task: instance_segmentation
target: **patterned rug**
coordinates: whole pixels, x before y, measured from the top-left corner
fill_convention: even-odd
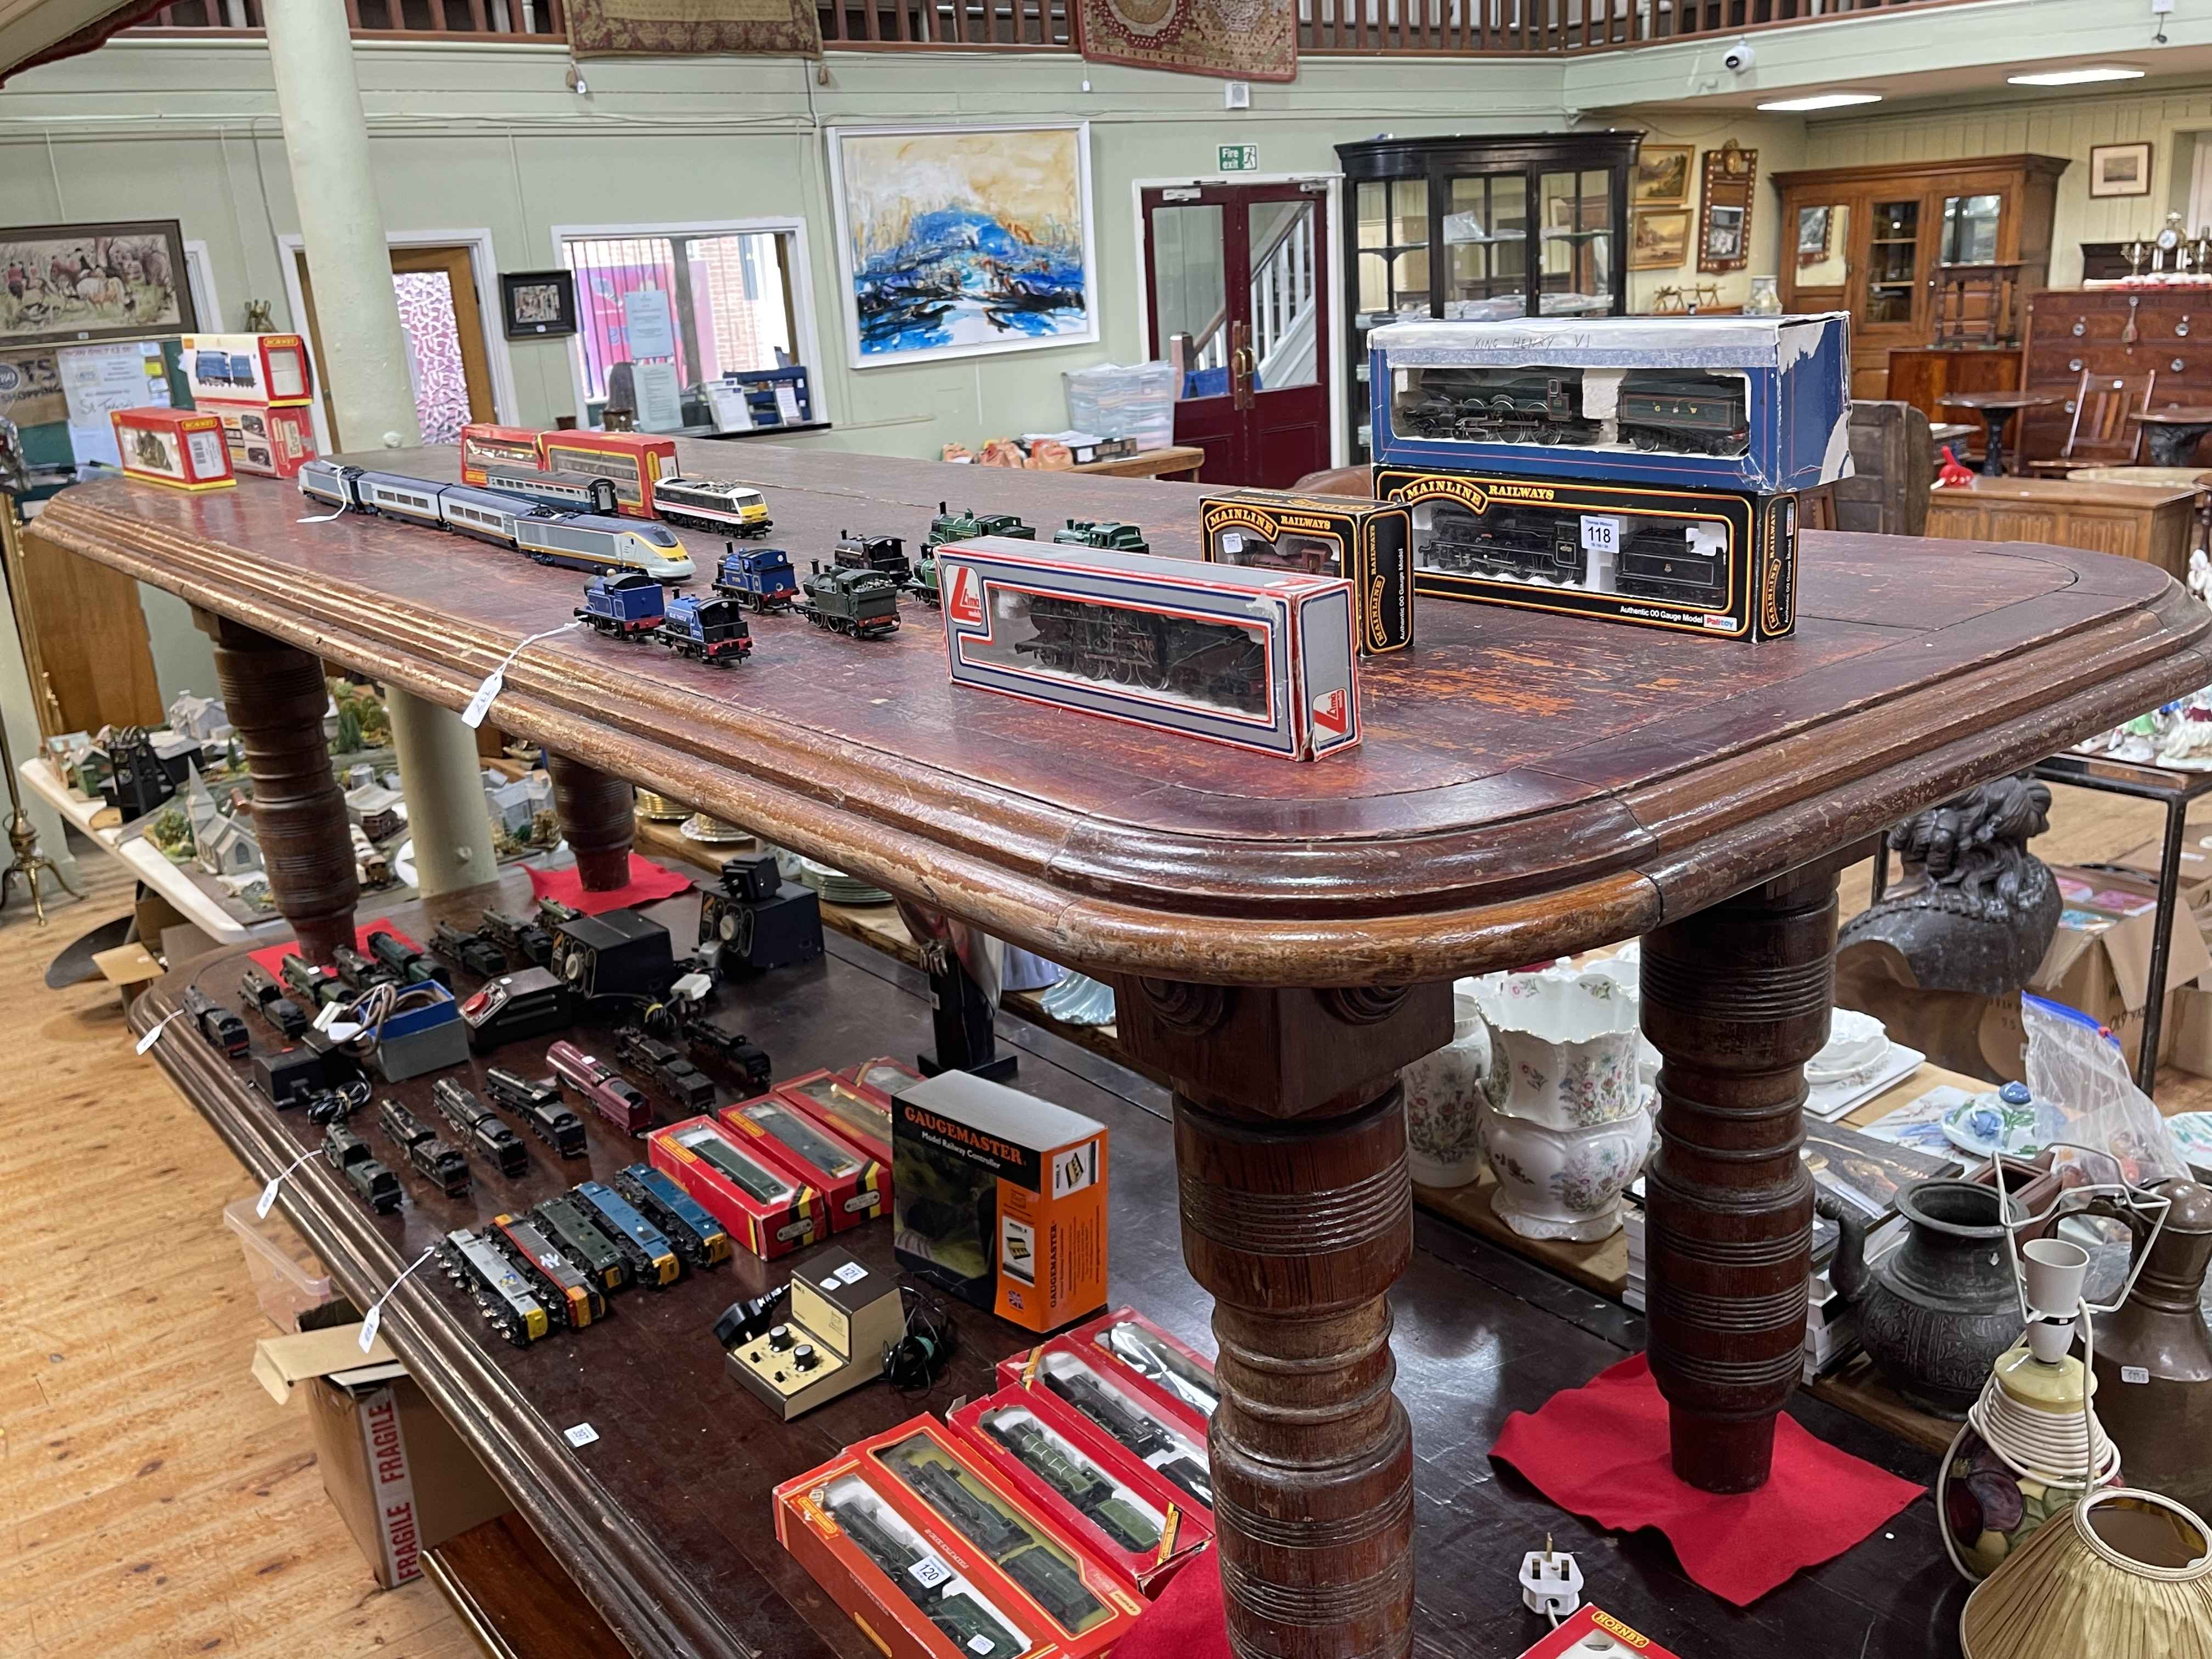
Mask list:
[[[1290,81],[1297,78],[1297,15],[1296,0],[1079,0],[1079,40],[1083,54],[1088,60],[1251,81]]]
[[[823,48],[815,0],[567,0],[564,9],[571,52],[577,57],[641,54],[673,56],[727,54],[821,57]]]

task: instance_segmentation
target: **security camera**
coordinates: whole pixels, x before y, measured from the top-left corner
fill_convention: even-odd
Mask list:
[[[1747,74],[1753,66],[1756,60],[1755,52],[1747,40],[1740,39],[1724,55],[1723,60],[1724,67],[1736,75]]]

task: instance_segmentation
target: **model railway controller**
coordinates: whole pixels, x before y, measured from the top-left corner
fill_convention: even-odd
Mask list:
[[[726,1351],[729,1373],[787,1421],[883,1375],[884,1352],[904,1334],[905,1322],[897,1282],[890,1273],[867,1268],[842,1253],[827,1252],[812,1259],[790,1279],[787,1321]]]

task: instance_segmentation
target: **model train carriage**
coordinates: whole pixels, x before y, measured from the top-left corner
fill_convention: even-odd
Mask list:
[[[504,1213],[495,1218],[488,1235],[558,1320],[572,1329],[581,1329],[605,1315],[605,1296],[559,1251],[533,1222]]]
[[[630,1265],[624,1255],[574,1194],[564,1194],[539,1203],[532,1212],[532,1218],[556,1245],[594,1283],[610,1293],[628,1288],[631,1281]]]
[[[625,517],[650,519],[654,516],[653,494],[662,478],[677,477],[678,469],[673,440],[647,434],[592,431],[549,431],[539,434],[541,470],[551,474],[606,478],[615,487],[618,512]]]
[[[574,1188],[573,1196],[587,1209],[594,1220],[627,1259],[634,1281],[656,1289],[676,1284],[683,1271],[683,1263],[668,1237],[613,1188],[596,1181],[585,1181]]]
[[[714,666],[726,666],[746,661],[755,645],[741,605],[732,599],[678,596],[667,603],[665,620],[658,635],[671,650]]]
[[[1265,647],[1250,629],[1091,601],[1041,596],[1030,599],[1028,613],[1036,635],[1016,647],[1047,669],[1075,676],[1212,699],[1237,708],[1264,702],[1268,693]]]
[[[659,583],[636,571],[619,574],[594,576],[586,583],[584,605],[575,609],[575,617],[602,635],[620,639],[645,640],[657,635],[666,618],[665,599]]]
[[[1152,550],[1138,526],[1114,521],[1099,521],[1069,519],[1063,528],[1054,532],[1052,539],[1054,544],[1143,553]]]
[[[1425,371],[1419,384],[1419,394],[1393,408],[1393,424],[1402,436],[1563,445],[1595,443],[1601,434],[1601,422],[1583,416],[1581,371],[1564,375],[1506,368],[1462,368]]]
[[[468,1291],[492,1327],[514,1345],[526,1347],[550,1333],[550,1321],[544,1307],[507,1258],[476,1233],[465,1229],[448,1233],[440,1250],[447,1275]]]
[[[939,545],[989,536],[1031,540],[1036,539],[1037,531],[1015,514],[979,514],[971,508],[957,514],[950,513],[948,504],[941,501],[938,515],[933,519],[923,544],[924,554]]]
[[[611,1184],[616,1191],[665,1234],[688,1267],[701,1270],[728,1261],[732,1255],[732,1242],[724,1226],[663,1172],[641,1162],[626,1167],[614,1176]]]
[[[842,568],[823,571],[818,565],[801,586],[805,598],[801,608],[813,625],[857,638],[872,639],[884,636],[898,629],[897,585],[887,576],[869,569]]]
[[[1580,584],[1588,579],[1588,554],[1580,543],[1577,520],[1571,515],[1499,508],[1480,517],[1447,502],[1434,508],[1429,536],[1417,549],[1417,563],[1424,568],[1473,575],[1498,575],[1565,584]]]
[[[742,601],[757,614],[790,609],[799,591],[798,580],[787,553],[782,549],[764,549],[727,551],[720,563],[712,585],[714,591]]]
[[[748,486],[676,477],[662,480],[653,489],[653,504],[659,516],[669,522],[745,537],[765,535],[774,525],[761,492]]]
[[[612,482],[603,477],[558,477],[530,468],[487,466],[483,471],[483,487],[561,510],[603,516],[614,515],[617,505]]]
[[[1722,556],[1726,544],[1725,529],[1719,525],[1693,523],[1683,526],[1656,526],[1632,532],[1617,556],[1614,586],[1621,593],[1705,606],[1726,606],[1727,561]]]
[[[1644,452],[1667,449],[1723,457],[1741,456],[1747,451],[1749,438],[1747,392],[1741,378],[1632,370],[1624,379],[1618,407],[1618,430],[1620,440]]]

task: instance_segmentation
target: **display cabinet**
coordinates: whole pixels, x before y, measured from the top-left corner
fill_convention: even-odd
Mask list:
[[[1346,178],[1344,330],[1352,461],[1370,459],[1366,334],[1377,325],[1411,317],[1490,319],[1522,316],[1622,313],[1626,309],[1629,182],[1643,135],[1606,132],[1375,139],[1336,146]]]

